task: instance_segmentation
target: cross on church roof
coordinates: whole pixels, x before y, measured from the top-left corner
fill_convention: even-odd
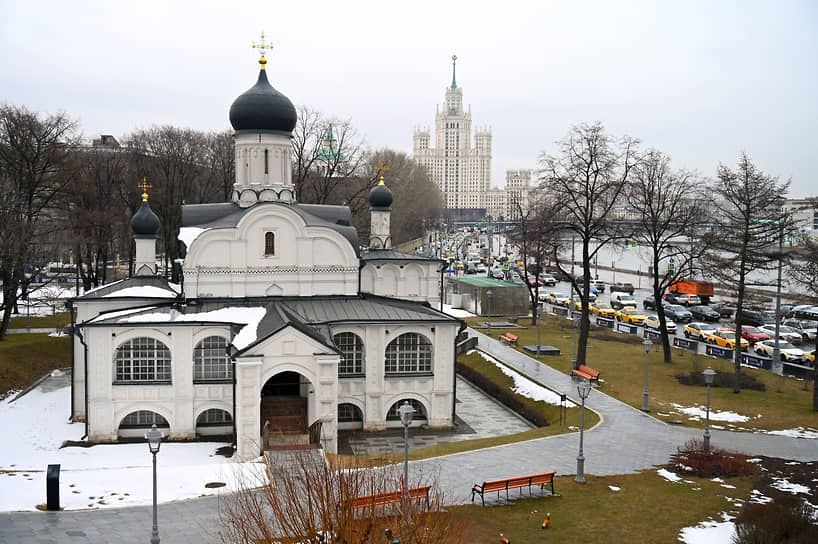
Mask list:
[[[146,203],[148,200],[148,195],[147,190],[152,188],[152,185],[150,184],[146,181],[146,177],[143,177],[143,181],[137,185],[137,187],[143,190],[142,198]]]
[[[375,167],[376,170],[379,171],[380,175],[380,185],[384,185],[384,178],[383,174],[390,169],[387,165],[386,167],[383,159],[381,159],[380,162],[380,166]]]
[[[273,45],[266,40],[263,30],[260,34],[260,39],[252,43],[252,47],[260,50],[260,54],[259,63],[261,66],[261,70],[265,69],[266,60],[265,53],[267,49],[272,49]]]

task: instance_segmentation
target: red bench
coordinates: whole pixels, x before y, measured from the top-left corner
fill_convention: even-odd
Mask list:
[[[485,506],[485,500],[484,493],[497,491],[499,497],[500,491],[505,491],[508,499],[508,489],[521,488],[520,494],[522,494],[522,487],[528,487],[531,496],[531,485],[540,485],[542,492],[546,485],[551,485],[551,495],[556,495],[554,488],[554,480],[555,472],[544,473],[526,476],[493,481],[488,481],[481,484],[475,484],[472,489],[472,503],[476,494],[480,494],[483,506]]]
[[[400,490],[364,496],[356,497],[349,500],[347,504],[351,509],[369,508],[396,503],[400,503],[404,497],[404,491]],[[421,486],[423,487],[411,488],[408,491],[410,500],[416,500],[425,499],[428,507],[430,486]]]
[[[584,365],[580,365],[578,368],[571,371],[571,374],[581,377],[590,381],[595,381],[599,384],[599,377],[600,373],[593,369]]]
[[[499,337],[500,340],[506,342],[507,344],[516,345],[518,341],[519,337],[518,336],[508,332],[506,332]]]

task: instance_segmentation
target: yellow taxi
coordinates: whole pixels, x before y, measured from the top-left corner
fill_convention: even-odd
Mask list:
[[[605,318],[614,318],[615,313],[616,311],[606,302],[599,300],[591,304],[590,307],[591,311],[595,314]]]
[[[635,308],[625,307],[618,311],[614,314],[615,318],[620,321],[636,325],[640,325],[645,319],[645,315],[642,314],[642,311]]]
[[[582,303],[581,299],[575,298],[573,303],[574,307],[575,310],[580,311],[582,310]],[[589,308],[590,310],[590,305]]]
[[[735,332],[728,329],[719,329],[707,336],[706,343],[713,344],[730,349],[735,349]],[[741,340],[741,345],[742,349],[749,349],[749,342],[743,338]]]

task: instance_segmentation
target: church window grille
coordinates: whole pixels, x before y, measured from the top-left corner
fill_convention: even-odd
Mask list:
[[[167,428],[169,425],[166,419],[158,413],[147,410],[140,410],[131,413],[124,417],[119,427],[149,427],[154,424],[158,427],[162,427]]]
[[[405,333],[392,340],[386,348],[385,367],[385,373],[390,374],[432,372],[432,346],[430,341],[421,334],[413,333]]]
[[[427,415],[425,407],[421,402],[414,399],[402,399],[392,405],[387,414],[386,419],[388,421],[400,421],[400,416],[399,409],[406,401],[415,411],[413,415],[412,414],[413,421],[423,421],[427,420]]]
[[[139,337],[125,342],[118,347],[115,354],[116,382],[154,382],[158,381],[171,382],[171,361],[170,350],[160,341],[147,337]]]
[[[274,233],[270,232],[265,232],[265,245],[264,256],[271,256],[275,255],[275,237]]]
[[[226,352],[227,344],[226,339],[219,336],[211,336],[204,339],[197,344],[194,350],[194,381],[223,380],[232,379],[232,364],[229,357]]]
[[[336,334],[333,338],[337,346],[342,353],[342,357],[338,369],[339,376],[346,375],[361,375],[364,371],[364,357],[363,342],[359,336],[353,333],[347,332]]]

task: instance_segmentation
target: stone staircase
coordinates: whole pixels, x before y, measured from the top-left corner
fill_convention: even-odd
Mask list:
[[[299,397],[285,397],[263,397],[261,410],[262,434],[265,450],[304,448],[309,448],[309,436],[307,422],[307,402],[305,398]]]

